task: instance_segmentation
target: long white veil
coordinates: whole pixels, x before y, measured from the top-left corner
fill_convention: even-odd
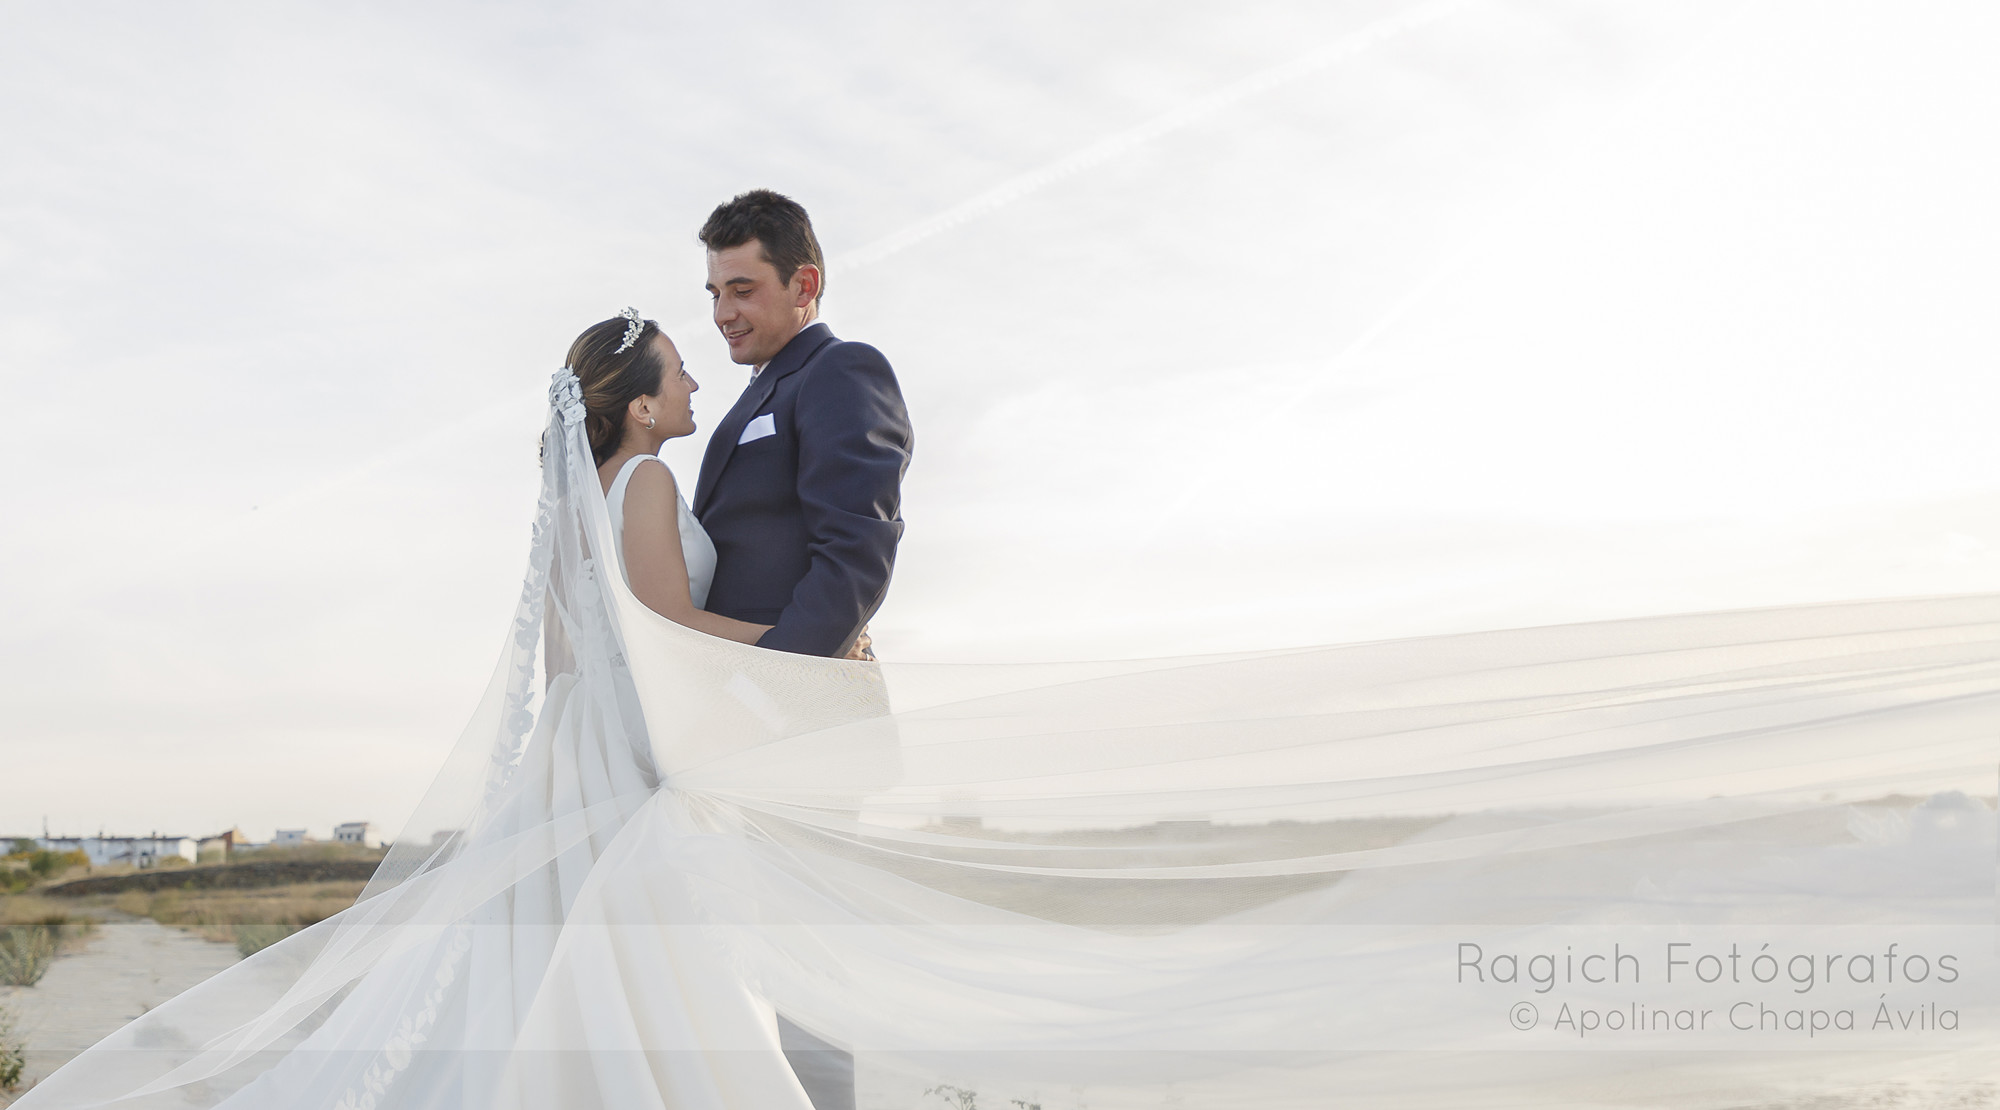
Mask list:
[[[856,1053],[873,1087],[1050,1105],[1319,1105],[1336,1089],[1372,1104],[1597,1104],[1636,1051],[1649,1053],[1652,1089],[1674,1105],[1723,1105],[1841,1082],[1965,1082],[1992,1069],[1996,751],[2000,748],[2000,598],[1979,596],[1771,609],[1200,658],[1037,666],[900,666],[805,658],[712,640],[653,615],[624,587],[568,372],[553,387],[537,522],[517,618],[485,702],[410,827],[457,829],[446,842],[398,842],[357,906],[258,954],[126,1027],[39,1085],[22,1106],[806,1106],[778,1048],[774,1013]]]

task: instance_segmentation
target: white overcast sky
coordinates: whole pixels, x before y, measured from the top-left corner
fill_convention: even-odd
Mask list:
[[[809,207],[831,259],[826,314],[838,333],[882,347],[904,381],[918,435],[896,584],[874,630],[882,653],[904,659],[1060,659],[1250,648],[1686,610],[2000,588],[2000,451],[1992,434],[2000,359],[2000,136],[1993,62],[2000,16],[1990,4],[1509,2],[841,4],[0,3],[0,470],[7,526],[0,536],[0,829],[194,833],[371,819],[393,831],[428,781],[491,672],[525,559],[544,383],[577,331],[631,303],[670,327],[703,385],[696,416],[711,426],[744,382],[707,323],[696,229],[714,203],[755,185],[785,190]],[[665,452],[689,485],[704,432]]]

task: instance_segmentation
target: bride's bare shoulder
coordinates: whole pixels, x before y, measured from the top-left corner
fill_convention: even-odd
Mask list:
[[[669,467],[657,457],[647,456],[636,465],[627,482],[626,495],[627,511],[640,506],[664,508],[673,507],[677,497],[677,483]]]

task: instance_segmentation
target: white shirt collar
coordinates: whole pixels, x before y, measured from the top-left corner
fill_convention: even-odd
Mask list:
[[[755,380],[769,363],[756,364],[751,371],[751,380]],[[826,322],[824,316],[820,316],[807,323],[801,332],[814,326]]]

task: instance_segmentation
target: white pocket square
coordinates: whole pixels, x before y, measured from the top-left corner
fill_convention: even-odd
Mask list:
[[[758,416],[748,422],[737,442],[740,445],[776,434],[774,414],[767,413]]]

